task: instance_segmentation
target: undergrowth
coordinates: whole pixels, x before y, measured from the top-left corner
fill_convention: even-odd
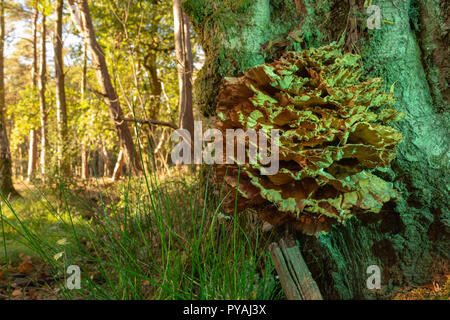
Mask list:
[[[139,178],[129,178],[109,187],[96,179],[96,193],[59,182],[53,191],[36,186],[30,188],[23,199],[9,201],[4,195],[1,209],[2,227],[0,264],[7,266],[24,254],[37,257],[46,264],[57,287],[56,294],[59,299],[275,299],[281,297],[281,292],[267,249],[268,236],[261,237],[259,223],[248,214],[225,216],[221,210],[221,204],[226,195],[208,185],[203,173],[159,180],[156,174],[146,174]],[[68,277],[67,268],[72,265],[79,266],[81,273],[81,289],[69,290],[66,284]]]

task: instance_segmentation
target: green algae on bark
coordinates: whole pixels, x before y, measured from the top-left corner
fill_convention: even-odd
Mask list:
[[[201,112],[205,116],[214,116],[217,102],[217,96],[223,77],[228,76],[236,76],[252,67],[265,63],[265,53],[262,46],[270,40],[286,34],[295,28],[299,22],[299,18],[295,10],[292,10],[293,1],[278,1],[275,5],[266,0],[232,0],[221,1],[199,0],[184,0],[182,4],[185,11],[190,17],[206,55],[205,62],[194,83],[193,92],[193,103]],[[242,17],[238,20],[233,19],[236,14]]]
[[[361,17],[354,26],[358,29],[357,37],[352,39],[363,59],[364,76],[383,78],[386,92],[393,86],[397,102],[395,108],[405,112],[409,116],[392,125],[405,136],[390,167],[370,170],[376,175],[393,184],[402,196],[397,202],[385,204],[379,214],[360,215],[347,220],[345,225],[335,224],[330,232],[315,237],[298,234],[303,255],[324,297],[334,299],[372,299],[388,293],[400,286],[420,285],[432,280],[433,273],[440,270],[448,272],[450,231],[450,191],[448,176],[450,162],[448,130],[449,125],[448,100],[448,58],[444,53],[449,48],[441,43],[448,43],[448,12],[445,8],[445,2],[436,0],[375,0],[370,3],[379,6],[384,20],[379,30],[367,30],[363,24],[367,16],[361,4],[366,1],[355,0],[357,7],[350,7],[350,2],[337,0],[318,1],[288,0],[267,0],[272,7],[270,20],[283,32],[270,34],[262,40],[262,51],[256,54],[265,57],[265,62],[270,62],[282,56],[285,51],[326,44],[338,40],[348,26],[347,35],[351,34],[351,10],[358,10]],[[221,14],[214,12],[214,7],[220,6],[224,1],[212,0],[183,0],[187,5],[202,3],[188,12],[201,37],[201,44],[205,50],[207,63],[210,67],[207,73],[214,81],[199,81],[209,104],[198,104],[202,109],[210,111],[209,115],[213,115],[217,104],[218,89],[224,76],[239,76],[245,71],[237,68],[235,51],[222,43],[228,38],[227,28],[218,28],[215,23],[206,23],[207,18],[197,23],[196,16],[216,18]],[[366,285],[367,275],[366,270],[369,265],[378,265],[382,272],[382,290],[367,290]],[[226,21],[234,26],[234,30],[251,27],[239,23],[252,14],[253,6],[243,11],[228,11]],[[291,17],[276,20],[277,15]],[[309,29],[318,27],[320,34]],[[442,93],[442,102],[437,89]]]

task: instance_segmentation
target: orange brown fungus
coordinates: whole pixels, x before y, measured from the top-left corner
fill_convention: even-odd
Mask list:
[[[332,45],[300,52],[288,52],[280,60],[252,68],[239,78],[227,78],[220,90],[216,112],[216,126],[225,137],[226,129],[279,129],[279,172],[274,175],[261,175],[261,164],[244,164],[239,168],[237,164],[216,165],[217,182],[224,183],[227,191],[231,191],[224,203],[225,210],[229,213],[234,213],[237,186],[237,211],[251,207],[256,209],[261,219],[275,225],[290,224],[297,229],[309,234],[330,230],[333,224],[342,223],[347,219],[362,212],[379,212],[384,203],[398,195],[391,184],[372,174],[369,170],[379,167],[387,167],[395,156],[395,148],[402,139],[402,133],[384,123],[402,119],[404,114],[391,108],[395,102],[394,94],[381,91],[382,80],[378,78],[361,80],[362,71],[359,64],[360,56],[352,54],[343,54],[337,45]]]

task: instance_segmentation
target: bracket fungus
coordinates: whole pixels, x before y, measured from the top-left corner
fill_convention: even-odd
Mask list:
[[[226,78],[219,93],[215,121],[216,127],[224,134],[229,129],[279,130],[279,171],[273,175],[263,175],[261,163],[239,163],[217,164],[215,169],[218,182],[223,182],[230,194],[223,205],[228,212],[234,212],[236,196],[237,210],[252,207],[256,209],[260,218],[274,225],[291,224],[295,229],[311,234],[321,231],[329,231],[334,223],[343,223],[346,219],[363,212],[379,212],[384,203],[398,196],[392,185],[371,173],[371,169],[378,167],[388,167],[395,156],[395,148],[402,139],[401,133],[385,123],[401,120],[405,114],[391,108],[395,102],[394,94],[381,91],[382,79],[374,78],[361,80],[362,72],[359,64],[360,56],[343,52],[335,43],[327,46],[298,52],[287,52],[277,61],[252,68],[239,78]]]

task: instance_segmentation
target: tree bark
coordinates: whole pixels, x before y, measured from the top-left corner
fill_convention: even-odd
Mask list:
[[[83,53],[82,57],[83,61],[82,70],[82,76],[80,92],[81,98],[83,102],[84,102],[86,98],[87,78],[87,47],[86,43],[83,43]]]
[[[37,23],[39,16],[39,12],[36,4],[34,9],[32,29],[33,41],[33,58],[31,74],[33,90],[33,95],[36,93],[37,85],[38,56],[37,49]],[[37,144],[36,129],[32,128],[29,133],[29,144],[28,163],[27,180],[31,181],[34,177],[37,165]]]
[[[124,154],[123,150],[120,150],[113,172],[112,179],[112,181],[117,181],[120,177],[123,168],[124,160]]]
[[[5,1],[1,0],[0,3],[0,189],[3,195],[7,197],[10,196],[17,196],[18,194],[13,185],[12,178],[12,164],[8,138],[6,129],[5,116],[6,107],[5,102],[5,92],[4,69],[4,53],[5,31]]]
[[[105,168],[105,175],[110,176],[112,176],[114,168],[114,164],[111,160],[110,150],[109,152],[104,144],[103,146],[102,144],[101,153],[104,160]]]
[[[157,56],[155,52],[149,51],[145,56],[143,65],[149,76],[149,80],[151,93],[150,104],[151,108],[148,116],[152,119],[156,118],[160,108],[161,102],[162,90],[162,86],[161,81],[158,77],[157,70],[157,65],[156,60]]]
[[[82,179],[86,179],[89,178],[89,154],[87,151],[84,143],[82,143],[81,148],[81,177]]]
[[[81,101],[84,103],[86,100],[87,73],[87,47],[86,43],[83,43],[83,47],[82,62],[83,60],[82,69],[82,75],[80,91]],[[89,178],[89,163],[88,165],[89,157],[89,153],[86,149],[86,144],[84,140],[81,144],[80,152],[81,156],[81,179],[85,179]]]
[[[406,113],[406,118],[394,125],[404,134],[404,140],[398,149],[396,158],[389,170],[375,170],[375,174],[393,183],[402,196],[398,202],[385,204],[380,216],[369,215],[351,219],[344,225],[334,227],[329,233],[312,236],[298,235],[303,256],[324,297],[338,299],[374,298],[394,292],[399,286],[421,285],[432,279],[433,273],[448,271],[450,257],[448,249],[450,221],[449,203],[448,182],[445,177],[448,170],[448,101],[443,105],[433,101],[432,89],[437,93],[442,89],[442,71],[445,75],[445,64],[433,64],[433,59],[424,59],[446,50],[442,45],[448,37],[445,32],[433,31],[428,39],[421,39],[420,30],[429,29],[433,24],[424,25],[422,18],[434,19],[434,25],[442,26],[448,13],[443,12],[442,2],[431,0],[428,10],[434,9],[433,18],[415,1],[378,0],[376,4],[381,8],[383,22],[380,29],[370,30],[362,28],[368,16],[364,14],[364,1],[350,1],[324,0],[318,1],[294,0],[278,1],[260,0],[232,5],[223,1],[211,0],[186,0],[182,5],[193,23],[206,55],[206,61],[194,84],[194,103],[200,106],[204,115],[214,115],[218,89],[224,77],[240,75],[250,68],[280,57],[285,51],[317,47],[338,40],[345,31],[354,42],[347,42],[345,49],[361,53],[365,75],[384,78],[387,91],[394,84],[397,101],[395,108]],[[367,269],[371,265],[378,265],[381,270],[382,289],[374,292],[366,287]],[[350,23],[348,19],[355,19],[359,10],[363,19]],[[433,37],[440,38],[433,42]],[[434,77],[435,81],[427,80]]]
[[[47,140],[47,110],[45,97],[46,85],[46,32],[47,34],[46,25],[46,17],[44,12],[42,12],[41,46],[40,60],[39,73],[38,83],[39,95],[40,115],[41,129],[41,154],[40,161],[42,178],[44,179],[46,174],[47,148],[48,145]]]
[[[192,80],[193,62],[191,45],[190,40],[190,24],[187,15],[182,11],[181,4],[181,0],[173,0],[174,28],[175,43],[179,88],[179,128],[188,130],[192,138],[194,137],[194,123],[192,99]]]
[[[117,133],[121,147],[124,151],[125,161],[135,174],[142,172],[142,167],[139,156],[135,151],[135,148],[131,133],[125,121],[123,120],[124,116],[119,100],[110,78],[104,54],[95,37],[95,33],[90,14],[87,0],[79,0],[76,5],[74,0],[68,0],[69,4],[73,23],[82,35],[91,55],[93,66],[96,72],[98,83],[101,89],[105,101],[109,108],[110,116]]]
[[[37,164],[37,140],[36,131],[35,129],[31,129],[29,133],[29,150],[28,154],[29,156],[28,163],[27,180],[30,181],[33,179],[35,172]]]
[[[65,83],[63,66],[64,68],[62,35],[63,19],[63,0],[57,0],[55,4],[55,9],[56,17],[54,35],[54,52],[56,88],[57,125],[58,131],[58,148],[57,146],[58,165],[59,171],[62,176],[70,176],[68,161],[66,143],[67,145],[67,115],[66,106]]]

